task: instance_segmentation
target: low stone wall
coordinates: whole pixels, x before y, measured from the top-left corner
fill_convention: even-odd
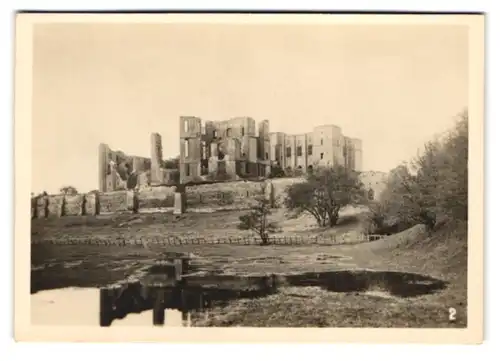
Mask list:
[[[62,195],[53,195],[48,197],[48,207],[49,215],[55,215],[60,216],[63,211],[62,207],[63,207],[64,200],[64,196]]]
[[[88,215],[95,215],[99,213],[99,212],[98,205],[99,207],[98,201],[99,203],[98,194],[96,193],[89,193],[85,195],[85,214]]]
[[[152,187],[148,188],[140,189],[137,195],[138,199],[139,209],[150,208],[169,208],[174,206],[175,187],[161,186],[156,187]]]
[[[160,186],[140,189],[136,192],[128,190],[99,193],[95,192],[75,195],[50,195],[32,200],[32,216],[35,217],[93,215],[104,213],[112,213],[136,210],[152,210],[162,208],[174,208],[176,187]],[[281,181],[277,191],[274,182],[268,181],[263,182],[255,181],[237,181],[217,183],[193,185],[185,187],[185,209],[202,212],[212,210],[229,209],[239,210],[250,208],[256,204],[256,200],[262,191],[261,187],[266,186],[265,196],[275,205],[275,194],[279,198],[283,183]]]
[[[32,200],[32,217],[42,218],[52,216],[61,216],[94,215],[102,213],[111,213],[136,210],[143,210],[154,211],[155,209],[174,208],[176,187],[172,186],[155,186],[141,189],[137,192],[124,190],[120,191],[101,193],[94,192],[86,194],[70,195],[49,195]],[[256,204],[256,199],[261,193],[261,186],[266,185],[266,197],[271,200],[273,207],[283,207],[286,195],[286,188],[297,183],[304,182],[304,178],[276,178],[264,181],[237,181],[189,185],[185,187],[185,201],[182,212],[186,209],[187,211],[204,212],[220,210],[238,210],[250,208]],[[367,185],[373,187],[376,196],[385,185],[384,173],[368,173],[361,174],[361,180]]]
[[[62,209],[64,200],[64,196],[60,195],[55,195],[51,196],[46,196],[37,198],[32,204],[36,208],[31,212],[34,217],[42,218],[52,216],[61,216]]]
[[[46,213],[47,213],[48,216],[48,208],[46,212],[45,201],[45,197],[40,197],[35,200],[34,203],[36,210],[35,208],[34,216],[41,218],[46,216]]]
[[[126,211],[128,210],[128,200],[127,202],[128,192],[126,191],[114,191],[116,192],[99,193],[99,201],[100,213],[112,213]]]
[[[67,195],[65,196],[65,200],[64,215],[82,215],[85,197],[85,195],[79,194],[77,195]]]
[[[210,208],[230,207],[232,209],[246,209],[256,205],[256,197],[261,194],[261,188],[264,182],[237,181],[239,182],[228,182],[209,184],[186,186],[186,195],[187,209],[193,208],[197,209]]]

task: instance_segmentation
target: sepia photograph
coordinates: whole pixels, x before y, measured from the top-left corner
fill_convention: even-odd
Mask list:
[[[162,341],[162,331],[200,339],[258,338],[281,339],[352,340],[482,342],[483,87],[484,19],[482,15],[194,14],[18,14],[16,21],[16,330],[22,339],[42,339]]]

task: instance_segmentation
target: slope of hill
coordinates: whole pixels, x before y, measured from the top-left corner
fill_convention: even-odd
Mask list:
[[[451,221],[442,225],[431,234],[428,233],[423,225],[417,225],[402,232],[389,236],[384,239],[366,244],[359,244],[360,250],[365,250],[379,255],[387,259],[395,268],[411,268],[420,273],[424,273],[441,278],[450,279],[467,274],[467,224],[462,222]]]

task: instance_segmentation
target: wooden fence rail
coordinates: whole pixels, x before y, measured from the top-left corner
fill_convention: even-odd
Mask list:
[[[146,247],[150,245],[155,246],[171,246],[194,245],[259,245],[263,242],[257,237],[231,237],[221,238],[164,236],[160,237],[129,238],[121,237],[109,238],[83,237],[79,237],[73,237],[54,239],[40,239],[32,240],[32,244],[47,244],[76,245],[80,244],[87,245],[115,246],[141,245]],[[269,245],[333,245],[352,244],[370,242],[384,239],[384,235],[374,235],[359,235],[355,237],[329,236],[311,236],[307,237],[297,236],[275,236],[269,238]]]

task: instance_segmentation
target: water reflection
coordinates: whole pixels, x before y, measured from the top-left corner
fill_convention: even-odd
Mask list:
[[[99,289],[95,288],[65,288],[52,290],[42,291],[31,295],[31,322],[35,325],[58,326],[99,326]],[[152,326],[153,314],[153,310],[146,310],[139,313],[129,313],[123,319],[114,319],[110,327],[121,326]],[[183,313],[175,309],[164,309],[164,316],[165,321],[163,326],[168,327],[191,327],[191,313],[187,312]],[[208,312],[205,312],[205,317],[208,318]]]
[[[364,293],[377,296],[406,298],[419,296],[436,292],[446,287],[446,282],[423,275],[397,272],[358,270],[339,271],[318,273],[314,272],[266,277],[238,276],[223,275],[186,277],[172,287],[159,286],[144,287],[138,282],[131,282],[119,287],[103,288],[71,288],[42,291],[31,295],[31,319],[33,324],[41,325],[92,326],[145,326],[188,327],[192,325],[191,318],[208,320],[208,312],[214,304],[221,305],[237,299],[265,297],[278,291],[278,287],[320,287],[331,292],[350,293]]]

